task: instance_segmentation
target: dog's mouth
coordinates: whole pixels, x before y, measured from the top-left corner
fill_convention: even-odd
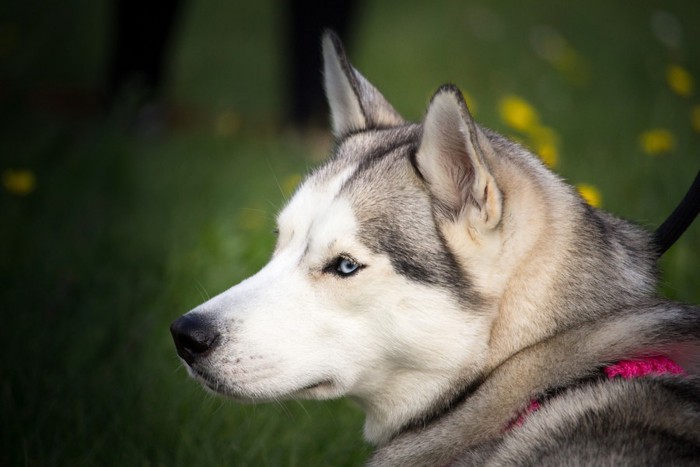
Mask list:
[[[337,386],[335,382],[331,379],[325,379],[293,389],[283,394],[272,395],[268,396],[258,395],[252,395],[241,385],[224,381],[212,376],[208,372],[187,366],[191,375],[209,390],[217,394],[231,398],[239,402],[248,403],[262,402],[276,400],[280,398],[303,399],[322,399],[330,397],[336,392]]]
[[[328,399],[338,397],[341,395],[339,386],[333,379],[324,379],[311,384],[306,385],[288,395],[293,399],[314,399],[318,400],[323,399]]]
[[[299,390],[302,391],[321,389],[330,389],[334,387],[334,385],[333,381],[329,380],[324,380],[305,386]]]

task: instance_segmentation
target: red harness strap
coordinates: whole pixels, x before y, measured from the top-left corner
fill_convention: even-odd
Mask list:
[[[625,379],[641,378],[650,375],[679,374],[685,374],[685,370],[668,357],[660,355],[655,356],[650,356],[629,360],[622,360],[602,369],[609,380],[619,376]],[[504,431],[508,431],[523,424],[528,415],[537,410],[541,407],[542,402],[537,399],[533,399],[528,406],[508,423]]]

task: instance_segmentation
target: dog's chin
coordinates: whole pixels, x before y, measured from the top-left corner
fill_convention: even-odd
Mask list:
[[[272,386],[267,387],[265,392],[250,390],[243,386],[215,378],[210,375],[187,366],[190,376],[201,384],[208,392],[231,399],[238,403],[247,404],[270,402],[288,399],[319,400],[336,398],[343,396],[343,392],[339,384],[331,379],[325,379],[308,384],[300,385],[287,390],[275,391]]]

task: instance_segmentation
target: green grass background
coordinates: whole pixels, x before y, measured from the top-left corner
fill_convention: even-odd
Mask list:
[[[187,122],[150,137],[126,131],[123,117],[62,110],[41,104],[47,89],[98,90],[104,71],[112,4],[104,0],[12,1],[0,5],[0,169],[25,168],[36,174],[36,189],[26,197],[0,191],[0,349],[1,465],[267,466],[360,465],[371,449],[361,441],[362,413],[348,401],[314,402],[241,406],[209,396],[187,377],[174,353],[167,326],[175,317],[254,272],[266,261],[272,245],[272,219],[297,176],[315,164],[328,148],[326,141],[301,137],[278,126],[285,104],[280,1],[186,3],[174,43],[167,92],[170,102],[188,114]],[[445,1],[392,0],[362,3],[350,47],[354,63],[410,119],[420,119],[432,91],[447,80],[458,84],[473,97],[478,121],[510,134],[497,113],[498,100],[506,94],[518,94],[537,108],[542,121],[560,134],[561,158],[557,171],[573,183],[586,182],[601,189],[604,208],[654,228],[669,214],[700,168],[700,136],[690,125],[690,108],[700,104],[700,91],[685,99],[671,92],[665,81],[666,66],[675,62],[700,78],[700,3],[688,1],[585,2]],[[697,222],[662,260],[664,276],[661,294],[685,301],[700,302],[700,226]],[[585,61],[588,78],[583,82],[561,72],[534,52],[530,37],[541,25],[555,29]],[[653,36],[650,17],[659,9],[675,15],[682,29],[682,44],[671,50]],[[639,134],[654,127],[668,128],[675,136],[676,147],[667,154],[651,157],[639,148]]]

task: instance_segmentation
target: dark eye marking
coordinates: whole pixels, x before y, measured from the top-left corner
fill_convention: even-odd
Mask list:
[[[366,267],[355,260],[355,259],[346,254],[342,254],[332,260],[323,268],[323,272],[332,274],[344,278],[354,275],[360,270]]]

